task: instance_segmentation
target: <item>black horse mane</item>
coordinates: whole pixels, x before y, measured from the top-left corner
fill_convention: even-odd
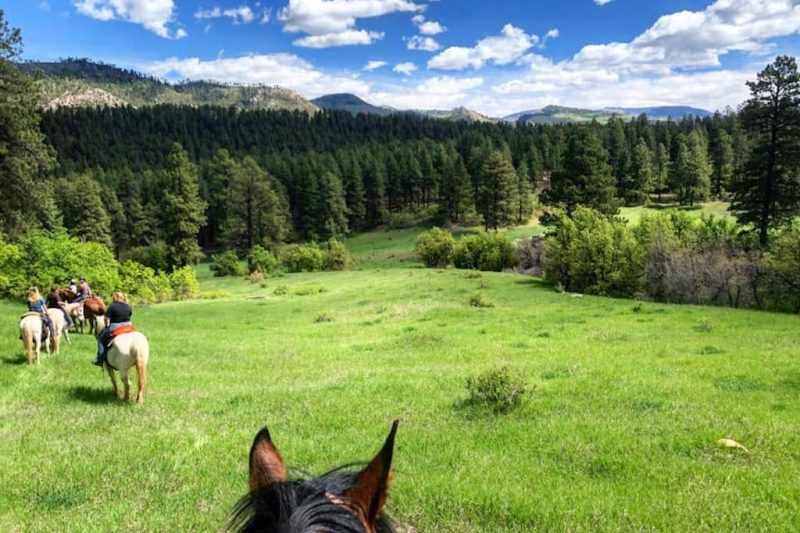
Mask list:
[[[348,465],[331,471],[317,478],[308,480],[298,479],[273,484],[252,492],[240,499],[233,511],[229,524],[228,530],[233,532],[296,533],[311,531],[322,532],[365,533],[364,525],[354,513],[331,501],[331,495],[339,496],[344,494],[355,485],[357,473],[349,470],[354,465]],[[374,532],[379,533],[395,533],[393,521],[383,513],[376,521]]]

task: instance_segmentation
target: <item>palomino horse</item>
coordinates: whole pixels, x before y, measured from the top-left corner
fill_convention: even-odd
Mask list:
[[[40,364],[40,355],[42,343],[42,336],[44,327],[42,318],[38,313],[30,312],[21,317],[19,325],[20,333],[26,353],[28,364]]]
[[[98,296],[93,296],[81,302],[83,303],[83,307],[85,319],[89,322],[90,331],[96,335],[100,334],[95,330],[97,324],[96,317],[105,315],[106,311],[106,307],[102,298]]]
[[[85,322],[84,310],[82,301],[77,303],[65,303],[64,308],[70,315],[73,319],[74,323],[82,334]]]
[[[250,493],[237,504],[229,524],[229,531],[305,532],[320,531],[362,533],[382,533],[395,531],[392,521],[383,512],[391,477],[391,464],[398,421],[395,421],[382,448],[367,466],[359,472],[336,469],[314,480],[289,480],[282,457],[273,443],[266,427],[256,435],[249,454]]]
[[[53,324],[54,335],[51,335],[50,340],[50,352],[54,352],[56,354],[60,354],[60,343],[62,334],[64,335],[68,343],[71,343],[65,318],[62,309],[47,309],[48,315]]]
[[[115,337],[106,353],[105,367],[111,379],[115,395],[128,403],[130,392],[130,384],[129,371],[131,367],[136,366],[138,390],[135,403],[142,404],[147,384],[147,365],[149,357],[149,345],[146,337],[138,331],[128,333],[124,333]],[[124,387],[124,396],[120,395],[115,376],[115,369],[119,371]]]

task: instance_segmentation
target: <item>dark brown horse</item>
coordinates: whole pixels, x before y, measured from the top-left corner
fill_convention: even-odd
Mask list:
[[[68,303],[72,303],[77,297],[77,293],[67,288],[62,288],[57,290],[58,295],[61,300]]]
[[[391,464],[398,421],[395,421],[382,449],[362,471],[354,472],[339,468],[313,480],[289,480],[283,459],[271,439],[267,428],[263,428],[256,436],[250,451],[250,493],[237,504],[229,525],[229,531],[246,532],[298,533],[310,531],[356,533],[390,533],[395,531],[392,522],[383,512],[391,477]]]

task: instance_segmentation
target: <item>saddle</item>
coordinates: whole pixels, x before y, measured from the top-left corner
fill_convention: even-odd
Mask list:
[[[127,325],[126,326],[122,326],[112,331],[109,338],[112,341],[118,336],[125,334],[130,333],[137,331],[134,325]]]
[[[124,326],[121,326],[111,332],[108,338],[108,341],[105,346],[106,350],[110,349],[115,339],[119,336],[124,334],[131,333],[137,331],[133,325],[128,325]]]

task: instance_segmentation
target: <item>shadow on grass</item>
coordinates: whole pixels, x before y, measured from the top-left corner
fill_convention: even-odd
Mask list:
[[[117,403],[118,401],[111,388],[97,388],[82,386],[78,386],[70,388],[70,395],[73,399],[92,404],[108,404]]]
[[[20,365],[27,364],[27,360],[25,356],[5,356],[2,358],[3,364],[14,365]]]

